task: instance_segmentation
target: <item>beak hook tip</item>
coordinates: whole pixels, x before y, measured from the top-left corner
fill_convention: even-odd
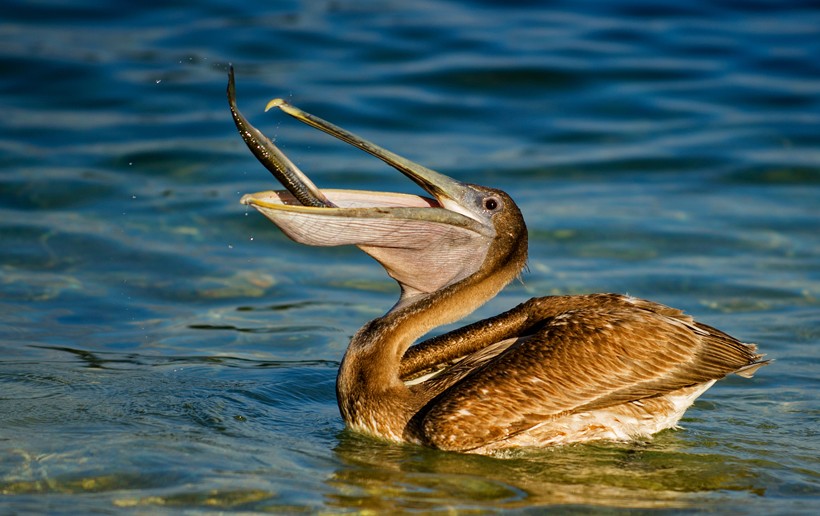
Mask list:
[[[274,98],[266,104],[264,112],[265,111],[266,112],[275,107],[280,107],[286,104],[287,104],[286,101],[280,98]]]

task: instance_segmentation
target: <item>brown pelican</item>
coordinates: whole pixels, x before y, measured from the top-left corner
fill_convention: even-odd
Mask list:
[[[401,298],[385,315],[365,324],[353,337],[341,363],[337,381],[337,399],[344,422],[350,429],[397,442],[410,442],[446,450],[481,453],[522,446],[545,446],[594,440],[628,440],[675,427],[685,410],[714,382],[731,373],[749,377],[764,363],[754,345],[742,343],[721,331],[698,322],[677,309],[625,295],[601,294],[533,298],[506,312],[416,344],[431,329],[461,319],[492,298],[523,270],[527,257],[527,230],[519,209],[508,195],[498,189],[463,183],[412,162],[276,98],[269,103],[297,119],[376,156],[416,182],[431,197],[379,192],[318,189],[273,143],[248,123],[236,107],[233,70],[229,74],[228,97],[235,125],[253,153],[289,190],[247,194],[240,201],[257,209],[296,242],[316,246],[355,245],[378,261],[401,286]]]

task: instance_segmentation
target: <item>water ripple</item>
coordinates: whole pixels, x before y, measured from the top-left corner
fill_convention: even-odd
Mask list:
[[[289,512],[478,510],[663,508],[784,513],[810,512],[817,494],[814,434],[818,331],[820,191],[820,11],[808,0],[773,3],[664,3],[630,0],[529,3],[448,0],[339,2],[148,4],[107,4],[9,1],[0,29],[0,298],[0,490],[17,512],[43,512],[66,506],[81,514],[123,507]],[[721,381],[687,414],[686,431],[665,433],[650,443],[560,449],[496,459],[467,457],[381,443],[343,431],[334,396],[334,374],[351,334],[394,304],[399,289],[370,259],[353,249],[307,249],[293,244],[237,200],[245,193],[274,187],[235,133],[224,99],[227,63],[237,66],[239,105],[322,187],[418,192],[414,185],[382,163],[281,115],[262,111],[265,101],[279,96],[458,179],[501,187],[515,197],[528,221],[531,248],[528,274],[474,316],[490,316],[534,295],[616,290],[672,304],[758,345],[778,361],[751,381]]]

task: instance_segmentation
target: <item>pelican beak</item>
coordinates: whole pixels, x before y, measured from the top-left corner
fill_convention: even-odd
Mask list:
[[[399,171],[412,180],[436,199],[443,208],[472,217],[471,210],[467,209],[475,193],[470,186],[398,155],[344,129],[320,118],[305,112],[281,99],[277,98],[270,101],[266,106],[265,111],[276,107],[298,120],[335,137],[368,153],[378,158]]]
[[[496,234],[494,225],[481,211],[481,193],[471,185],[460,182],[395,154],[341,128],[301,110],[279,99],[270,101],[265,110],[276,107],[295,118],[373,155],[400,171],[424,189],[433,198],[399,193],[319,189],[264,135],[248,123],[236,107],[232,75],[227,89],[231,110],[239,132],[254,154],[289,191],[266,191],[243,196],[240,202],[254,207],[272,221],[292,240],[311,246],[355,245],[375,258],[402,287],[402,299],[420,294],[429,293],[467,277],[479,269]]]

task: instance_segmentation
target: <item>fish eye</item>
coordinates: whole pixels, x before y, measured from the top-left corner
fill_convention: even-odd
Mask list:
[[[488,197],[483,200],[483,205],[486,210],[491,211],[495,211],[500,205],[500,201],[495,197]]]

